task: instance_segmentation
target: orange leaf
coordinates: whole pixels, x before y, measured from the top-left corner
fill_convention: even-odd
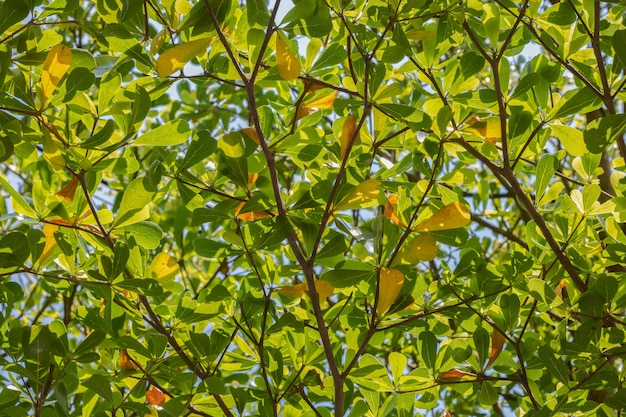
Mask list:
[[[452,417],[452,416],[448,410],[446,410],[439,416],[442,417]]]
[[[72,53],[71,49],[62,44],[58,44],[51,49],[47,55],[44,65],[41,79],[42,87],[42,107],[51,96],[58,84],[69,68],[72,60]]]
[[[397,198],[395,194],[391,194],[388,198],[387,202],[385,206],[384,215],[387,219],[403,228],[406,228],[406,226],[399,218],[396,214],[394,208],[397,204]]]
[[[435,213],[429,218],[413,229],[413,231],[423,232],[447,230],[464,227],[465,225],[469,224],[471,216],[468,209],[465,205],[456,202],[447,205]]]
[[[241,131],[258,145],[260,145],[260,141],[259,136],[255,128],[253,127],[247,127],[243,129]]]
[[[500,120],[496,117],[492,117],[483,119],[476,117],[468,121],[467,123],[470,127],[464,129],[464,131],[473,134],[480,136],[490,143],[495,143],[502,137],[501,132]]]
[[[452,370],[443,373],[439,375],[439,379],[453,379],[467,377],[475,377],[476,375],[472,373],[456,370]]]
[[[126,349],[122,348],[121,350],[120,348],[120,353],[119,357],[120,367],[121,370],[134,370],[138,369],[137,365],[133,362]]]
[[[275,214],[271,212],[264,210],[260,210],[241,213],[240,212],[244,206],[246,202],[242,201],[235,211],[236,217],[241,220],[246,221],[253,221],[265,219],[270,218],[275,216]]]
[[[161,390],[156,387],[152,387],[151,389],[146,392],[146,398],[149,404],[152,405],[159,406],[163,406],[167,400],[166,396]]]
[[[60,191],[55,194],[60,197],[61,197],[68,202],[73,200],[77,186],[78,182],[78,178],[77,177],[73,177],[69,183],[63,187]]]
[[[400,271],[383,267],[380,271],[379,277],[378,294],[377,313],[380,315],[384,314],[391,306],[398,296],[404,284],[404,275]]]
[[[568,294],[566,285],[567,283],[567,278],[566,280],[565,278],[561,280],[557,286],[555,291],[557,296],[561,299],[566,299],[568,298]]]
[[[343,124],[342,129],[340,141],[341,149],[341,158],[345,159],[347,151],[352,145],[354,143],[359,140],[359,134],[356,130],[357,126],[357,118],[353,116],[346,119]]]
[[[491,351],[489,359],[485,369],[489,368],[495,361],[498,357],[502,350],[506,339],[504,335],[494,328],[492,332],[492,336]]]
[[[282,34],[278,31],[276,41],[276,63],[279,75],[285,80],[289,81],[298,77],[301,70],[299,61],[295,54],[290,49]]]
[[[307,283],[302,283],[289,286],[283,287],[277,291],[279,293],[283,295],[295,298],[302,298],[304,295],[304,291],[308,291],[308,287]],[[317,292],[320,299],[325,299],[331,296],[334,291],[334,287],[329,282],[322,280],[315,280],[315,288]]]

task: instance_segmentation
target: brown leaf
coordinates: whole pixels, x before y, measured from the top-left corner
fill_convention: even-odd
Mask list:
[[[452,370],[443,373],[439,375],[439,379],[454,379],[468,377],[475,377],[476,375],[472,373],[463,371],[456,370]]]
[[[65,185],[60,191],[55,194],[60,197],[61,197],[68,202],[73,200],[78,183],[78,179],[77,177],[73,177],[68,184]]]
[[[123,349],[120,349],[119,359],[120,369],[123,370],[134,370],[138,369],[137,365],[135,364],[129,355],[126,349],[122,348]]]
[[[488,369],[496,360],[503,349],[506,340],[505,336],[501,333],[495,328],[494,328],[492,332],[491,353],[487,364],[485,369]]]

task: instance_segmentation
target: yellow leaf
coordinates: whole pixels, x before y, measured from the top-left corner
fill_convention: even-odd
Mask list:
[[[470,126],[462,130],[468,133],[475,134],[483,138],[487,141],[492,143],[496,143],[498,139],[502,138],[501,131],[501,127],[499,118],[493,117],[482,119],[476,117],[468,121],[467,124]]]
[[[286,41],[283,39],[283,35],[278,31],[276,41],[276,62],[279,75],[285,80],[289,81],[298,77],[301,70],[299,61],[289,48]]]
[[[57,44],[48,53],[44,64],[41,81],[42,83],[42,108],[51,96],[60,81],[69,68],[72,60],[72,54],[71,49],[61,44]]]
[[[399,255],[400,259],[407,264],[415,264],[424,261],[429,261],[434,259],[438,252],[438,247],[436,246],[436,242],[434,238],[431,234],[420,234],[407,242],[403,247]]]
[[[164,51],[157,59],[157,70],[159,77],[166,77],[178,70],[182,69],[187,62],[204,52],[212,42],[212,38],[203,38],[175,46]]]
[[[354,209],[374,206],[374,205],[378,204],[378,198],[381,194],[380,186],[381,182],[374,179],[368,179],[361,183],[343,198],[336,207],[337,211],[341,210]]]
[[[445,206],[412,230],[414,231],[423,232],[447,230],[464,227],[465,225],[469,224],[471,216],[468,209],[465,205],[456,202]]]
[[[45,243],[44,248],[38,259],[38,265],[42,266],[52,253],[57,246],[57,243],[54,237],[54,233],[60,228],[56,225],[46,223],[43,228],[43,232],[45,237]]]
[[[389,195],[389,196],[385,206],[384,213],[385,218],[389,219],[389,220],[403,228],[407,227],[400,219],[395,212],[394,206],[398,205],[397,204],[397,196],[394,194]]]
[[[342,127],[340,142],[341,148],[341,158],[345,159],[346,154],[349,147],[359,139],[359,135],[356,131],[357,125],[357,117],[350,117],[346,119]],[[354,136],[356,132],[356,137]]]
[[[297,298],[301,298],[304,296],[304,292],[308,290],[308,285],[305,283],[301,283],[295,285],[283,287],[277,291],[280,294],[290,297]],[[315,288],[317,292],[320,299],[325,299],[331,296],[334,292],[334,287],[329,282],[321,280],[315,280]]]
[[[426,39],[436,34],[436,31],[425,30],[421,30],[419,31],[414,31],[406,33],[405,35],[407,39],[417,41],[421,40]]]
[[[162,252],[156,255],[156,256],[146,271],[146,277],[149,278],[164,282],[173,279],[179,270],[179,265],[174,258],[172,258],[167,252]]]
[[[333,104],[339,92],[336,90],[331,93],[331,94],[303,103],[302,107],[309,109],[333,109]]]
[[[43,135],[42,140],[44,157],[55,171],[61,170],[65,168],[65,161],[63,156],[60,151],[59,151],[55,142],[52,138],[48,130],[43,130]]]
[[[485,369],[488,369],[495,361],[498,357],[502,350],[506,339],[504,335],[494,328],[492,332],[492,336],[491,351],[489,359]]]
[[[380,271],[378,291],[378,297],[377,312],[380,316],[385,313],[397,298],[404,284],[404,275],[400,271],[393,269],[388,269],[383,267]]]
[[[164,43],[166,39],[167,33],[167,29],[162,29],[152,40],[150,44],[150,52],[153,57],[160,52]]]

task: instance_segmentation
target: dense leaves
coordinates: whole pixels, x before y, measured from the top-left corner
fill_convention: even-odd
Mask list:
[[[258,0],[0,0],[0,306],[0,416],[405,416],[424,415],[617,416],[626,411],[624,356],[626,352],[626,166],[625,119],[626,5],[595,0],[545,1],[303,0],[289,2]]]

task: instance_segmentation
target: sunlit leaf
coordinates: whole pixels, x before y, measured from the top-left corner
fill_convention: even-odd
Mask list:
[[[561,299],[566,299],[569,297],[567,289],[567,285],[568,281],[566,278],[562,278],[564,279],[561,279],[555,290],[557,296]]]
[[[374,206],[378,204],[378,198],[382,193],[380,188],[381,182],[374,179],[367,179],[361,183],[350,192],[339,202],[335,208],[338,211],[342,210],[355,209]]]
[[[183,68],[187,62],[205,52],[208,47],[212,42],[213,38],[202,38],[175,46],[164,51],[157,59],[157,70],[159,77],[166,77]]]
[[[445,206],[412,230],[422,232],[447,230],[464,227],[469,223],[471,218],[469,210],[466,205],[456,202]]]
[[[357,142],[359,138],[359,134],[356,132],[357,124],[357,118],[353,116],[346,119],[343,124],[342,128],[340,141],[341,149],[341,158],[345,159],[347,151],[351,147],[353,143]]]
[[[289,81],[298,77],[301,71],[299,59],[296,56],[290,49],[285,40],[280,32],[277,32],[276,41],[276,63],[279,75],[285,80]]]
[[[469,127],[464,128],[463,131],[465,132],[474,134],[483,138],[487,141],[491,143],[495,143],[502,137],[501,133],[501,129],[500,120],[494,117],[484,119],[476,118],[471,119],[467,123]]]
[[[180,267],[177,261],[166,252],[160,252],[155,257],[146,271],[146,277],[160,281],[165,282],[173,279],[178,272]]]
[[[404,284],[404,274],[397,270],[383,267],[380,271],[378,287],[378,296],[377,313],[380,315],[384,314],[392,305],[398,296]]]
[[[399,254],[402,263],[409,264],[415,264],[424,261],[429,261],[434,259],[438,252],[438,248],[436,244],[436,241],[431,234],[426,233],[424,234],[420,234],[412,238],[406,242]]]
[[[305,283],[301,283],[290,286],[281,287],[277,292],[282,295],[295,298],[303,298],[305,291],[308,291],[308,285]],[[332,285],[328,282],[323,280],[315,280],[315,288],[318,294],[320,299],[325,299],[329,297],[334,293],[334,289]]]
[[[72,59],[72,52],[70,48],[62,44],[57,44],[49,52],[44,63],[41,81],[42,85],[42,107],[47,102],[63,77],[70,67]]]

